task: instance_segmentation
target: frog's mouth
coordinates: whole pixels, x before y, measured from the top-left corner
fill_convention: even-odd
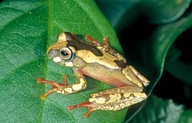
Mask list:
[[[61,59],[59,55],[59,50],[53,50],[55,49],[48,51],[47,55],[48,55],[49,58],[53,60],[53,61],[58,63],[61,62]]]

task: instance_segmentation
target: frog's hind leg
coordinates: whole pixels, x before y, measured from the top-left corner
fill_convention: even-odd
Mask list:
[[[134,86],[123,86],[121,87],[115,88],[93,94],[91,96],[89,99],[89,102],[83,102],[79,104],[67,107],[69,108],[67,109],[73,110],[71,109],[83,107],[87,107],[88,109],[87,113],[83,116],[87,118],[90,114],[92,112],[95,110],[119,110],[127,107],[134,104],[142,101],[147,98],[146,94],[142,92],[142,89]]]

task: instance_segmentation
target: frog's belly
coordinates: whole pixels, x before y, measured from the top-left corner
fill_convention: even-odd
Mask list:
[[[87,65],[83,68],[80,70],[84,73],[83,74],[95,79],[106,83],[117,87],[121,86],[130,85],[135,85],[127,79],[122,72],[121,69],[111,69],[106,67],[102,65],[96,64],[89,64]]]

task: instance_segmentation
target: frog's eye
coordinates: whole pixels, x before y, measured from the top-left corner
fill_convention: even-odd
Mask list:
[[[70,60],[74,58],[74,54],[71,49],[67,47],[64,47],[60,49],[60,57],[65,60]]]

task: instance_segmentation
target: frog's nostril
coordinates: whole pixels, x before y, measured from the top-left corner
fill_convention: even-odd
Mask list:
[[[59,51],[57,50],[50,50],[47,55],[48,55],[49,58],[52,59],[55,57],[57,57],[59,54],[58,55]]]

